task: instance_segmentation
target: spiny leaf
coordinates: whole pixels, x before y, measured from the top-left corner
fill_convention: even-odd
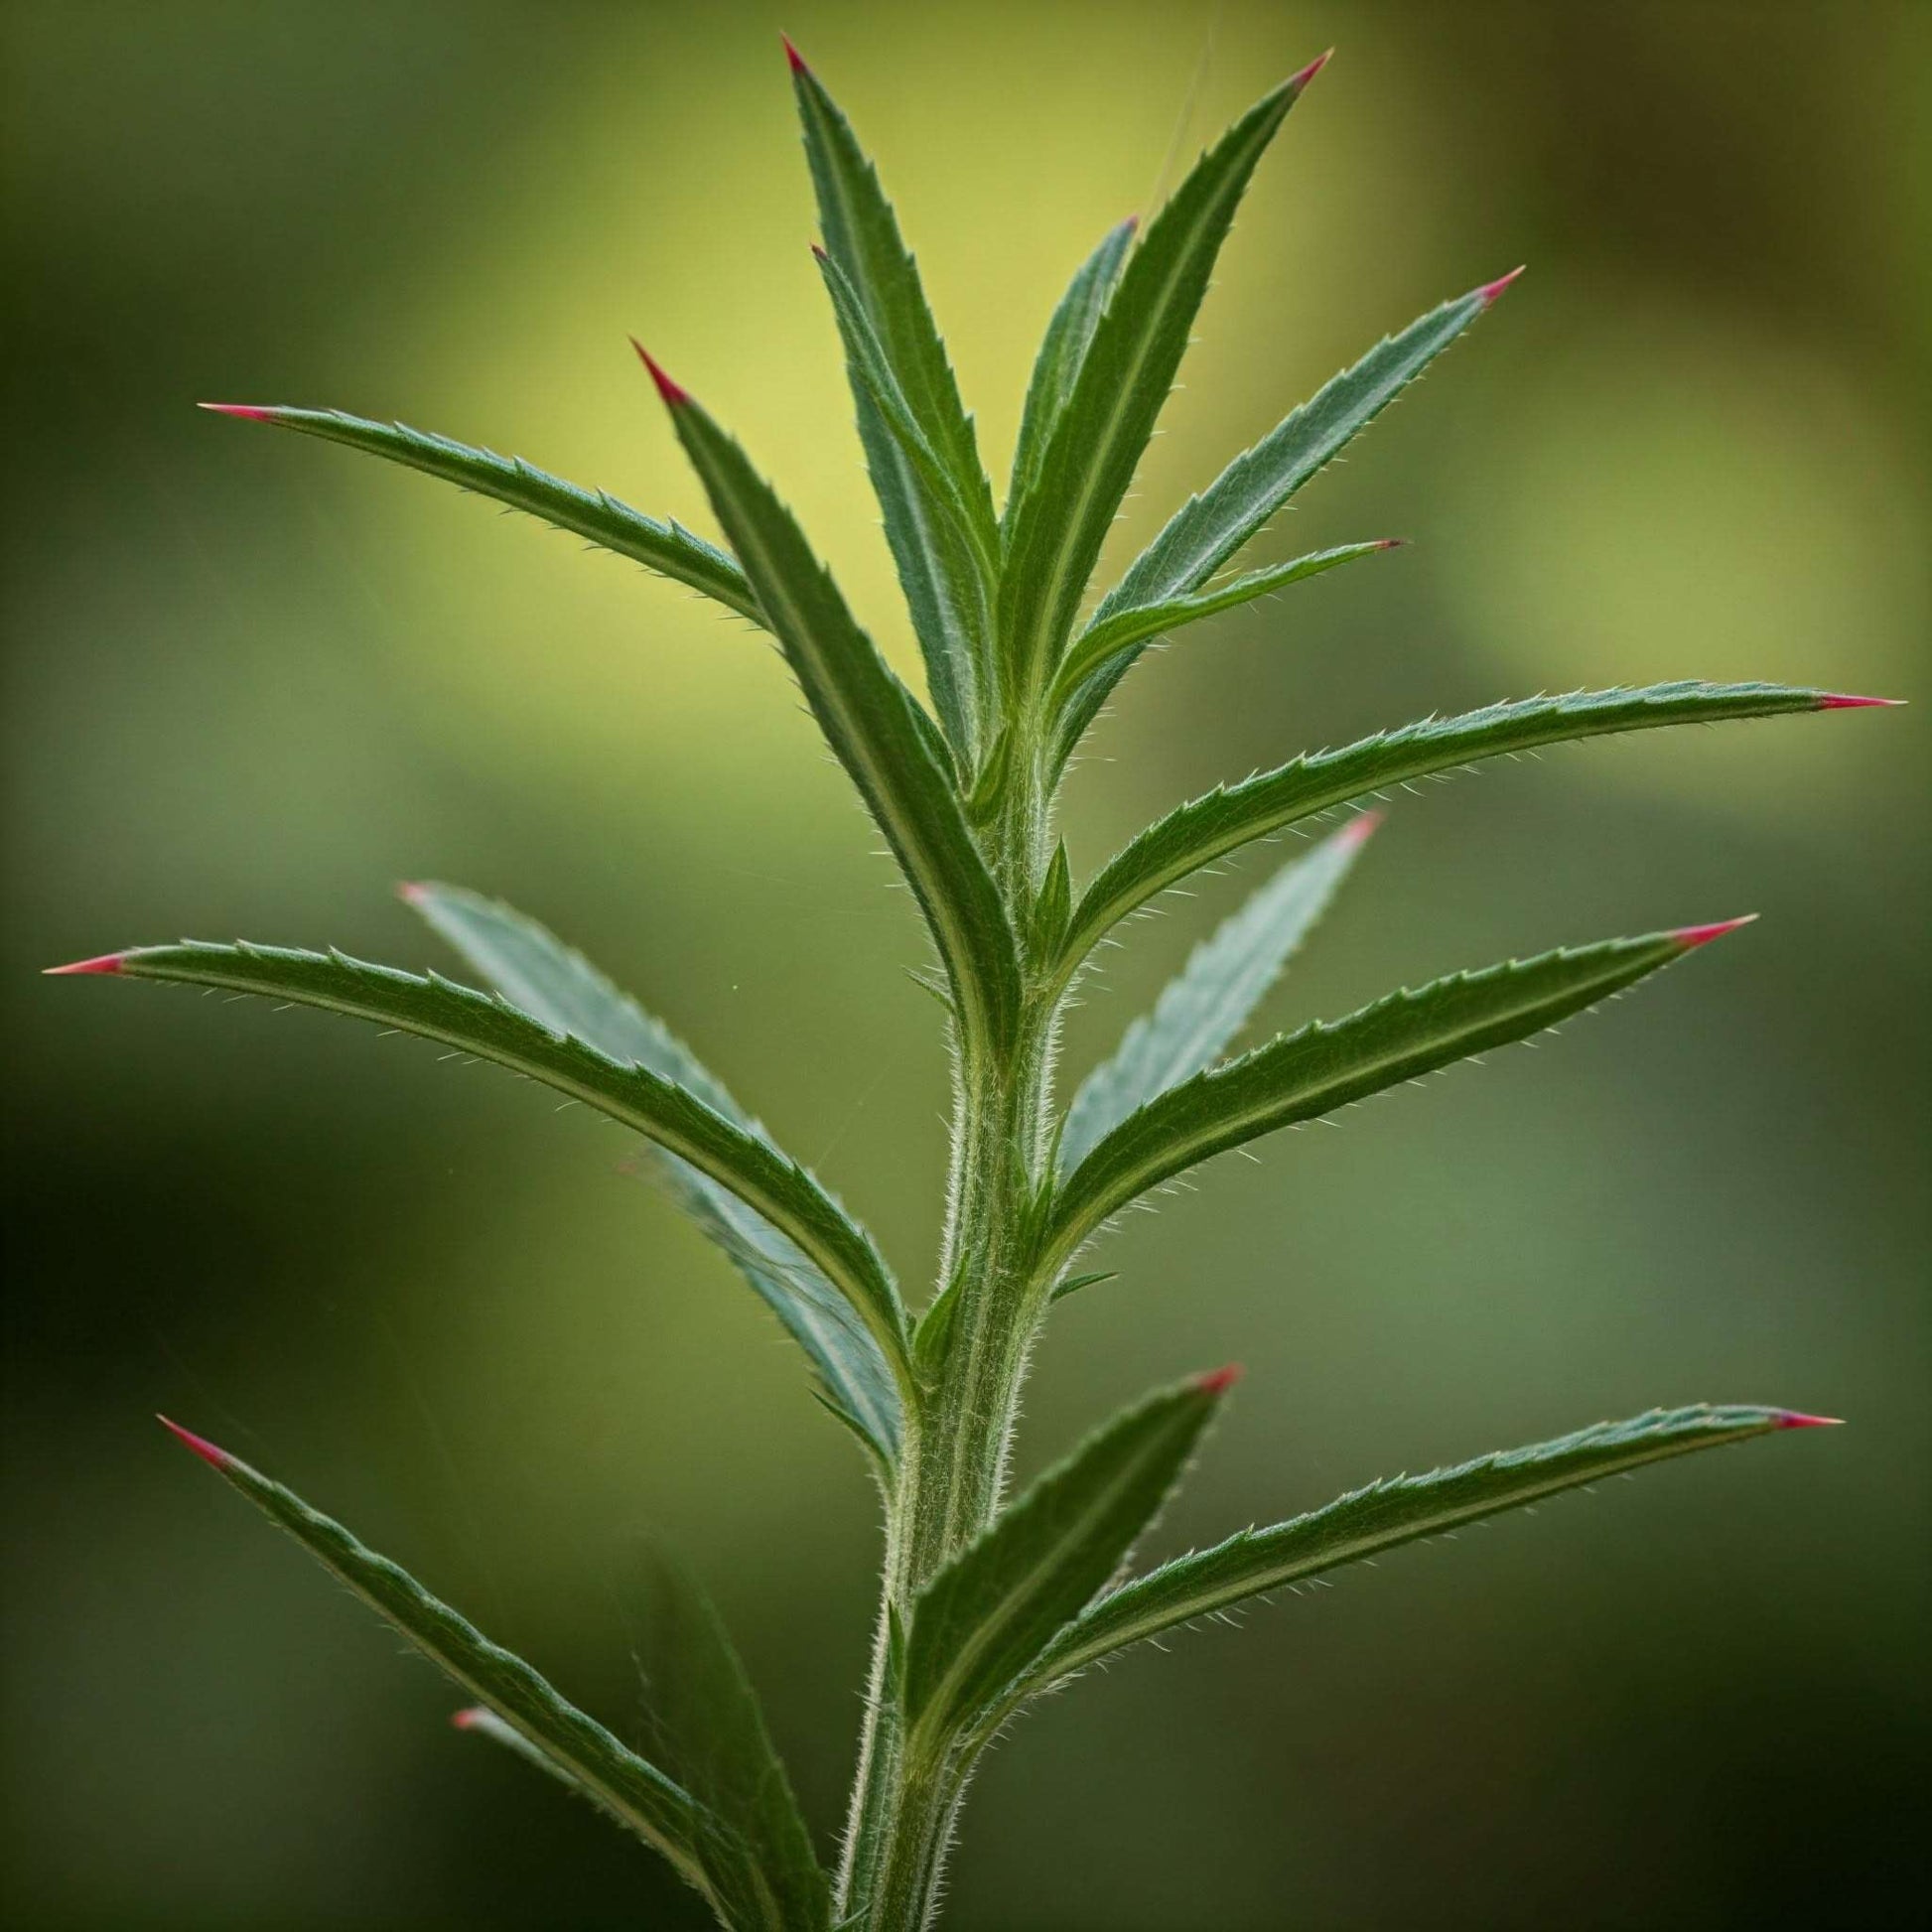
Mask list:
[[[1428,719],[1336,749],[1305,755],[1290,763],[1193,799],[1142,832],[1115,856],[1088,887],[1076,908],[1061,969],[1068,977],[1111,926],[1161,892],[1244,844],[1380,789],[1471,765],[1479,760],[1602,735],[1659,727],[1833,709],[1842,701],[1814,690],[1764,683],[1714,684],[1689,680],[1636,689],[1613,689],[1501,703],[1446,719]]]
[[[1478,317],[1496,300],[1513,275],[1440,306],[1333,378],[1258,444],[1235,459],[1211,486],[1179,509],[1099,605],[1094,624],[1108,623],[1131,610],[1159,606],[1201,590],[1216,571],[1255,537],[1302,486],[1326,465]],[[1072,702],[1061,746],[1070,752],[1137,654],[1119,654],[1091,677]]]
[[[906,1663],[905,1706],[916,1749],[935,1756],[1113,1578],[1165,1502],[1237,1371],[1220,1371],[1164,1390],[1110,1422],[1004,1512],[984,1535],[939,1572],[915,1602]]]
[[[1400,991],[1335,1023],[1316,1023],[1163,1092],[1106,1136],[1071,1173],[1054,1200],[1044,1245],[1050,1273],[1103,1221],[1163,1181],[1207,1159],[1287,1126],[1315,1118],[1497,1045],[1527,1038],[1643,978],[1742,920],[1555,951]]]
[[[970,766],[982,738],[978,729],[979,666],[989,661],[992,597],[998,566],[998,532],[983,490],[976,499],[962,496],[950,470],[928,443],[909,406],[858,295],[836,262],[822,249],[813,250],[832,301],[855,383],[862,383],[898,459],[879,496],[889,533],[917,554],[922,585],[928,576],[944,616],[941,640],[949,684],[942,697],[939,681],[933,679],[934,697],[958,760]]]
[[[696,1096],[729,1122],[768,1144],[770,1138],[678,1038],[546,928],[499,903],[445,884],[419,883],[401,889],[403,897],[505,999],[555,1032],[572,1034],[621,1063],[638,1064]],[[900,1402],[891,1366],[853,1307],[794,1242],[723,1186],[674,1154],[654,1153],[670,1194],[718,1244],[799,1343],[825,1382],[830,1404],[888,1470],[897,1465],[902,1430]]]
[[[1002,654],[1015,692],[1041,690],[1051,676],[1099,554],[1173,381],[1218,252],[1254,167],[1315,69],[1311,67],[1275,89],[1246,114],[1200,161],[1154,221],[1129,259],[1052,430],[1033,485],[1009,516],[1008,563],[1000,586],[999,626]]]
[[[699,1800],[570,1703],[523,1660],[490,1641],[394,1563],[368,1549],[338,1523],[227,1452],[169,1422],[170,1430],[319,1560],[331,1573],[495,1716],[533,1755],[663,1854],[731,1927],[802,1932],[813,1921],[785,1914],[741,1837]]]
[[[755,1690],[715,1608],[694,1579],[660,1550],[645,1551],[639,1661],[655,1748],[671,1774],[750,1848],[756,1865],[779,1900],[785,1924],[823,1928],[829,1909],[829,1891],[782,1763],[768,1735]]]
[[[1177,1559],[1104,1596],[1075,1621],[1007,1691],[981,1734],[988,1733],[1025,1700],[1120,1650],[1261,1594],[1415,1540],[1434,1535],[1678,1454],[1827,1421],[1773,1408],[1700,1404],[1592,1426],[1568,1436],[1424,1474],[1383,1480],[1344,1496],[1321,1509],[1266,1529],[1244,1531],[1209,1550]]]
[[[1006,1041],[1017,1020],[1020,994],[1018,948],[999,893],[972,837],[950,776],[936,761],[915,717],[919,707],[882,659],[782,503],[707,412],[652,366],[675,426],[828,741],[865,799],[921,904],[948,975],[969,1051]]]
[[[207,404],[203,407],[241,418],[274,424],[382,457],[513,507],[703,592],[758,624],[764,621],[744,573],[728,554],[674,522],[648,517],[605,492],[589,490],[549,475],[525,463],[397,424],[382,424],[340,412],[294,408]]]
[[[1194,950],[1182,971],[1165,987],[1152,1013],[1132,1022],[1113,1056],[1090,1072],[1067,1109],[1057,1154],[1061,1171],[1071,1171],[1097,1143],[1144,1104],[1216,1060],[1238,1034],[1329,902],[1378,819],[1365,814],[1286,865]]]
[[[855,292],[923,441],[940,462],[977,528],[993,527],[990,487],[980,462],[975,434],[891,204],[847,119],[817,76],[792,53],[794,86],[826,252]],[[934,521],[913,470],[856,359],[848,356],[862,442],[939,714],[954,745],[970,763],[975,756],[989,701],[990,647],[978,586],[962,580],[957,559]]]
[[[1138,228],[1138,217],[1130,216],[1110,231],[1078,271],[1053,312],[1034,365],[1023,414],[1006,506],[1009,517],[1036,479],[1047,443],[1077,379],[1094,333],[1112,295]]]
[[[1072,642],[1056,676],[1048,708],[1056,714],[1073,705],[1090,677],[1110,660],[1156,636],[1282,590],[1292,584],[1363,558],[1399,547],[1399,539],[1382,539],[1339,546],[1238,576],[1210,590],[1152,604],[1123,607],[1105,618],[1097,616]]]
[[[621,1064],[581,1039],[554,1032],[506,1002],[431,975],[427,978],[330,953],[254,946],[187,942],[124,952],[76,969],[196,985],[266,997],[366,1020],[437,1041],[531,1077],[620,1121],[721,1183],[799,1247],[849,1301],[905,1386],[904,1324],[897,1288],[871,1239],[808,1173],[681,1086],[638,1064]]]

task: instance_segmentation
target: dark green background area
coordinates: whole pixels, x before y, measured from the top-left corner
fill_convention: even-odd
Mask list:
[[[1257,1609],[1241,1635],[1212,1629],[1048,1705],[990,1761],[967,1813],[950,1924],[1003,1931],[1906,1925],[1923,1909],[1927,1736],[1927,421],[1932,13],[1922,6],[759,6],[31,4],[4,9],[10,1294],[6,1305],[5,1921],[20,1928],[698,1925],[648,1858],[524,1769],[446,1726],[457,1698],[171,1443],[162,1409],[297,1486],[634,1734],[624,1546],[648,1531],[710,1583],[738,1633],[828,1846],[856,1725],[878,1541],[864,1474],[807,1395],[799,1361],[721,1260],[585,1112],[432,1051],[309,1016],[35,969],[184,932],[449,965],[389,887],[439,876],[502,895],[553,924],[635,988],[874,1227],[917,1285],[930,1275],[943,1152],[944,1063],[930,1005],[902,973],[922,941],[770,651],[676,588],[349,453],[209,419],[199,398],[346,406],[511,451],[709,528],[623,337],[633,332],[748,440],[908,674],[913,663],[850,424],[776,32],[801,41],[886,167],[991,456],[1003,465],[1030,355],[1057,290],[1090,243],[1278,76],[1340,45],[1262,169],[1109,568],[1189,488],[1387,330],[1527,258],[1531,273],[1257,548],[1255,559],[1400,533],[1415,545],[1189,632],[1125,686],[1076,777],[1069,824],[1077,870],[1167,805],[1224,776],[1432,710],[1523,693],[1668,676],[1786,678],[1918,700],[1917,707],[1611,742],[1406,794],[1268,1015],[1271,1026],[1346,1010],[1399,981],[1616,932],[1759,911],[1762,921],[1534,1052],[1502,1054],[1221,1165],[1111,1240],[1121,1278],[1069,1304],[1030,1393],[1025,1458],[1034,1466],[1147,1384],[1238,1357],[1250,1372],[1162,1549],[1325,1500],[1377,1473],[1421,1467],[1659,1403],[1769,1400],[1851,1419],[1644,1475]],[[1069,1040],[1076,1076],[1150,997],[1242,879],[1217,879],[1133,929]]]

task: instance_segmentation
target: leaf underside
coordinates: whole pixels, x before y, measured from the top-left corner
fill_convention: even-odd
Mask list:
[[[555,1032],[571,1034],[621,1063],[635,1063],[695,1095],[723,1118],[767,1144],[770,1138],[678,1038],[546,928],[499,903],[460,889],[432,883],[407,888],[405,898],[500,996]],[[653,1148],[653,1158],[671,1196],[719,1246],[806,1352],[825,1387],[827,1399],[888,1470],[897,1465],[902,1433],[901,1405],[891,1365],[854,1308],[798,1245],[731,1191],[679,1157]]]
[[[1099,1141],[1148,1101],[1215,1061],[1240,1032],[1325,909],[1352,866],[1374,821],[1362,818],[1331,834],[1311,851],[1289,861],[1194,950],[1182,971],[1163,990],[1152,1013],[1132,1022],[1114,1054],[1089,1074],[1068,1106],[1057,1152],[1061,1172],[1071,1171]]]

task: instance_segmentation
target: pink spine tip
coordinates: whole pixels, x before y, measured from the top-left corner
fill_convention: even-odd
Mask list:
[[[204,410],[239,419],[258,422],[271,422],[275,420],[274,412],[263,407],[215,402],[201,402],[197,406]]]
[[[1880,707],[1891,708],[1904,705],[1906,700],[1847,694],[1823,694],[1817,699],[1816,710]]]
[[[1141,217],[1139,213],[1135,212],[1126,217],[1121,225],[1129,235],[1136,234],[1141,223]]]
[[[1781,1412],[1775,1426],[1780,1430],[1790,1429],[1843,1426],[1844,1419],[1796,1412]]]
[[[484,1707],[469,1707],[455,1712],[449,1721],[454,1727],[465,1732],[478,1726],[489,1714]]]
[[[1676,929],[1667,935],[1686,950],[1706,944],[1754,921],[1758,915],[1753,913],[1726,920]]]
[[[1485,308],[1493,304],[1509,286],[1515,282],[1525,271],[1527,264],[1523,264],[1478,289],[1476,295]]]
[[[1216,1370],[1202,1373],[1193,1378],[1196,1390],[1205,1395],[1218,1396],[1223,1394],[1242,1378],[1245,1371],[1240,1364],[1228,1364]]]
[[[675,408],[687,403],[690,399],[687,391],[673,381],[633,337],[631,345],[649,372],[660,396],[667,406]]]
[[[420,905],[427,897],[427,889],[423,884],[416,882],[398,882],[395,888],[396,897],[404,902],[413,906]]]
[[[1399,537],[1392,537],[1375,541],[1373,548],[1382,551],[1387,551],[1408,546],[1411,540]]]
[[[1330,48],[1293,75],[1288,83],[1299,95],[1318,74],[1333,57],[1334,49]]]
[[[1336,835],[1337,842],[1350,850],[1359,849],[1384,821],[1386,814],[1379,810],[1369,810],[1361,813],[1346,824]]]
[[[235,1459],[222,1449],[165,1417],[158,1415],[156,1419],[193,1452],[215,1468],[224,1470],[232,1465]]]
[[[790,71],[795,75],[810,75],[810,69],[788,36],[781,34],[781,40]]]
[[[124,953],[110,953],[43,970],[46,976],[67,976],[96,974],[119,974],[123,969]]]

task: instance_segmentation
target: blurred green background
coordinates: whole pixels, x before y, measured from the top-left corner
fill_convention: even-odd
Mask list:
[[[1195,630],[1127,685],[1072,789],[1075,868],[1191,790],[1414,714],[1590,682],[1749,675],[1926,698],[1931,12],[1922,5],[1309,6],[46,4],[0,12],[5,73],[10,1129],[5,1443],[6,1901],[19,1927],[697,1926],[693,1902],[596,1818],[445,1725],[453,1694],[153,1427],[160,1408],[284,1476],[631,1730],[624,1548],[646,1530],[682,1551],[722,1599],[828,1843],[855,1732],[878,1532],[870,1485],[770,1321],[604,1128],[513,1083],[316,1017],[33,976],[41,965],[133,941],[236,935],[448,965],[388,887],[424,875],[492,890],[555,925],[628,982],[868,1217],[909,1281],[930,1271],[945,1075],[913,918],[770,651],[678,590],[417,477],[194,412],[200,397],[338,405],[486,443],[711,527],[623,337],[636,332],[769,466],[902,668],[914,663],[857,455],[776,31],[798,38],[883,161],[994,463],[1009,457],[1032,345],[1073,263],[1251,96],[1333,41],[1341,52],[1264,164],[1114,555],[1383,331],[1527,258],[1525,282],[1265,540],[1259,558],[1394,532],[1416,547]],[[1251,1374],[1161,1546],[1314,1504],[1359,1481],[1670,1401],[1764,1399],[1850,1417],[1855,1427],[1683,1464],[1381,1567],[1119,1667],[1029,1719],[978,1782],[951,1898],[961,1931],[1919,1923],[1929,1715],[1924,705],[1581,748],[1405,798],[1268,1017],[1283,1025],[1506,952],[1759,909],[1761,925],[1551,1042],[1224,1164],[1105,1251],[1123,1279],[1066,1307],[1030,1392],[1029,1467],[1149,1382],[1236,1356]],[[1077,1074],[1243,888],[1223,879],[1135,932],[1072,1031]]]

